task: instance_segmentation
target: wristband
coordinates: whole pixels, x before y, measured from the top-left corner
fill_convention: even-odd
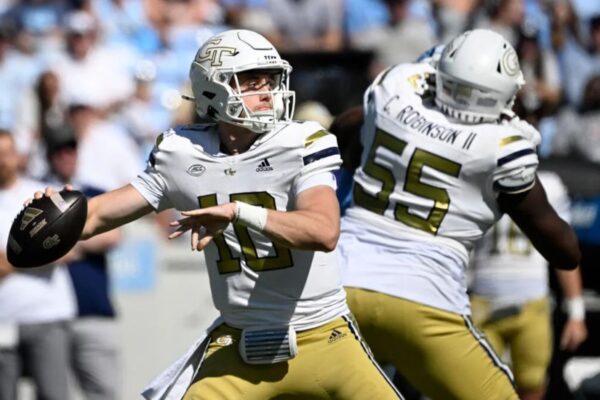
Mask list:
[[[243,225],[258,231],[261,232],[263,231],[267,221],[268,212],[266,208],[255,206],[239,201],[235,201],[236,205],[235,212],[235,216],[234,223],[239,223]]]
[[[571,298],[566,298],[563,303],[563,308],[567,315],[570,320],[585,320],[585,306],[583,298],[584,297],[578,296]]]

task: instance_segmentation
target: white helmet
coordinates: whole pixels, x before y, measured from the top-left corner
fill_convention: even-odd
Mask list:
[[[289,75],[292,69],[288,62],[282,59],[272,44],[260,34],[247,30],[229,30],[216,35],[206,41],[198,51],[190,68],[190,76],[197,113],[202,117],[225,122],[243,127],[258,133],[262,133],[273,129],[277,123],[291,120],[295,101],[294,92],[289,90]],[[277,84],[268,91],[259,92],[272,96],[273,109],[252,113],[244,104],[243,97],[257,94],[257,92],[240,93],[237,73],[249,70],[269,70],[277,73]]]
[[[499,34],[489,30],[478,29],[468,31],[457,37],[445,46],[437,67],[436,80],[436,105],[451,117],[470,123],[490,122],[498,120],[501,114],[511,110],[516,93],[525,82],[520,67],[517,55],[512,46]]]

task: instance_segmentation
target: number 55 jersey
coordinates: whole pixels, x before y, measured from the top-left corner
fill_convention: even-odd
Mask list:
[[[432,96],[427,90],[427,81],[436,70],[428,64],[402,64],[386,70],[376,79],[365,93],[364,108],[365,115],[361,135],[363,149],[361,165],[354,174],[353,203],[342,220],[342,233],[338,247],[342,258],[344,286],[374,290],[460,314],[469,314],[469,308],[464,275],[470,252],[474,244],[501,215],[496,200],[499,192],[516,193],[528,190],[533,186],[538,162],[532,132],[515,122],[467,124],[449,118],[436,107]]]
[[[319,124],[311,122],[294,122],[280,127],[259,137],[249,150],[240,154],[230,155],[220,152],[220,140],[215,124],[184,126],[161,134],[149,159],[147,169],[132,184],[157,211],[167,209],[188,210],[213,206],[238,200],[254,205],[280,211],[294,210],[296,198],[301,191],[319,185],[327,185],[335,189],[335,180],[332,173],[341,163],[336,138],[324,130]],[[217,236],[202,253],[190,253],[190,257],[205,257],[214,304],[227,324],[235,328],[261,327],[291,325],[298,331],[321,325],[348,312],[335,251],[330,253],[290,249],[272,241],[263,234],[238,224],[229,224],[223,234]]]

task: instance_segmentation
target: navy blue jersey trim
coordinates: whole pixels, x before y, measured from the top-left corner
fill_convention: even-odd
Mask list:
[[[503,165],[518,158],[531,154],[533,154],[536,152],[532,149],[525,149],[518,151],[501,158],[497,161],[497,165],[498,167]]]
[[[498,182],[493,182],[493,186],[496,191],[509,192],[518,192],[533,186],[533,181],[532,181],[525,184],[517,186],[506,186],[502,185]]]
[[[313,162],[326,157],[334,155],[339,155],[339,151],[338,147],[331,147],[319,151],[315,153],[303,157],[303,161],[304,165],[307,165]]]

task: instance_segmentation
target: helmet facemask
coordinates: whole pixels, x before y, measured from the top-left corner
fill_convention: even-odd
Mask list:
[[[271,130],[279,123],[284,123],[291,120],[294,111],[295,99],[295,93],[289,90],[289,74],[283,69],[255,69],[232,74],[229,83],[225,84],[230,92],[227,101],[226,115],[230,124],[242,126],[255,132],[260,133]],[[270,109],[251,111],[244,100],[252,96],[270,97]],[[252,74],[249,79],[251,84],[255,77],[269,76],[269,82],[256,87],[241,87],[245,84],[240,84],[240,77],[246,73]],[[268,90],[262,90],[266,84],[270,85]]]

